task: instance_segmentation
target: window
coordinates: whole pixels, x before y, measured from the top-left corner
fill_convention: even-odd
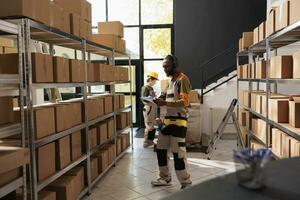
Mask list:
[[[141,22],[143,25],[150,24],[172,24],[173,22],[173,0],[142,0],[141,3]]]
[[[120,21],[125,25],[138,25],[139,23],[139,0],[108,0],[108,20],[111,21]]]
[[[92,5],[92,25],[94,26],[98,26],[98,22],[106,21],[106,1],[104,0],[88,0]]]

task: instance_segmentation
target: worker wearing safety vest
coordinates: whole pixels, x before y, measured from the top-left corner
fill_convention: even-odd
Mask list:
[[[155,139],[156,128],[154,127],[155,123],[157,106],[152,102],[142,101],[144,105],[143,112],[144,120],[145,124],[144,141],[143,147],[146,148],[153,145],[154,144],[153,140]],[[150,97],[148,96],[155,98],[156,96],[153,87],[158,79],[158,74],[155,72],[150,72],[147,76],[147,83],[146,85],[142,87],[141,96],[144,97]]]
[[[150,182],[155,186],[165,186],[170,184],[171,180],[171,175],[168,164],[168,150],[170,150],[173,154],[176,173],[178,179],[181,184],[181,188],[183,189],[187,186],[192,184],[189,173],[187,171],[186,141],[187,123],[187,109],[190,104],[188,95],[191,89],[191,85],[189,79],[185,74],[181,73],[177,65],[177,60],[175,56],[169,55],[163,60],[163,67],[166,74],[170,78],[166,91],[158,98],[153,101],[159,106],[166,106],[167,113],[161,124],[156,149],[159,168],[159,177],[157,180]]]

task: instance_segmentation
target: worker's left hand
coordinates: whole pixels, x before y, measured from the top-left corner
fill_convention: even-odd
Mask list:
[[[157,98],[153,100],[158,106],[165,106],[166,105],[166,101],[160,98]]]

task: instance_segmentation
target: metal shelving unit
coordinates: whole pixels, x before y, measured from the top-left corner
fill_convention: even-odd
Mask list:
[[[20,116],[20,123],[10,124],[0,126],[0,139],[11,136],[16,135],[20,135],[21,141],[21,147],[26,148],[25,133],[25,125],[24,108],[25,106],[23,97],[25,93],[26,89],[26,84],[27,80],[25,78],[25,66],[23,65],[22,58],[24,54],[24,35],[25,31],[23,27],[24,22],[22,19],[18,25],[7,22],[3,20],[0,20],[0,36],[9,36],[15,38],[17,42],[18,54],[19,61],[18,65],[18,75],[10,75],[6,74],[0,75],[0,87],[3,87],[7,90],[1,90],[1,96],[9,96],[13,95],[19,96]],[[27,200],[27,180],[26,178],[27,174],[26,165],[22,165],[22,176],[8,184],[0,188],[0,198],[22,187],[23,200]]]
[[[271,59],[271,53],[273,50],[277,56],[277,49],[291,44],[300,41],[300,20],[294,24],[287,27],[273,34],[261,41],[251,46],[245,50],[237,54],[237,66],[241,65],[240,64],[240,58],[244,57],[248,57],[248,65],[254,62],[256,58],[264,59],[266,61]],[[265,92],[267,101],[266,102],[266,116],[264,116],[252,110],[252,109],[239,104],[239,106],[247,110],[253,115],[262,119],[266,122],[266,143],[262,142],[259,138],[252,137],[256,135],[254,135],[250,130],[247,135],[259,141],[257,142],[263,143],[267,148],[271,148],[266,144],[270,144],[269,131],[268,126],[270,125],[274,127],[279,129],[284,132],[288,135],[300,141],[300,130],[292,127],[288,124],[284,124],[275,122],[269,119],[269,98],[272,92],[277,93],[277,84],[283,84],[300,83],[300,79],[272,79],[267,76],[266,79],[238,79],[237,84],[237,96],[239,96],[240,83],[244,82],[248,82],[249,92],[253,91],[254,83],[259,91],[260,83],[264,83],[266,88]],[[267,62],[266,67],[266,74],[269,75],[269,62]],[[251,128],[251,116],[249,119],[249,125]],[[278,159],[278,156],[274,155],[274,157]],[[271,89],[273,84],[273,90]]]
[[[23,32],[23,42],[19,38],[23,55],[23,62],[20,62],[20,66],[21,70],[19,74],[24,75],[24,86],[20,87],[20,95],[27,96],[26,101],[27,115],[28,123],[26,127],[28,127],[28,144],[30,151],[30,191],[33,200],[38,200],[38,192],[63,175],[71,169],[79,164],[84,163],[85,167],[87,184],[85,189],[80,194],[78,199],[81,199],[91,194],[93,184],[91,180],[90,158],[92,154],[104,147],[110,142],[116,143],[117,138],[116,121],[116,115],[121,111],[125,111],[132,110],[132,90],[131,63],[130,56],[124,53],[116,51],[114,49],[98,44],[92,42],[47,26],[29,19],[26,18],[22,19],[9,19],[8,22],[0,21],[0,32],[2,23],[9,24],[13,27],[19,27]],[[70,87],[77,87],[81,88],[82,96],[84,104],[84,111],[85,117],[83,123],[69,129],[35,141],[34,117],[33,106],[33,93],[35,89],[54,88],[68,88]],[[49,44],[51,55],[53,55],[53,45],[69,48],[75,50],[75,58],[77,58],[77,51],[81,51],[82,60],[85,60],[85,82],[81,83],[33,83],[32,78],[32,69],[30,44],[31,40],[42,42]],[[48,144],[73,133],[82,129],[85,140],[85,151],[82,157],[71,163],[63,169],[58,171],[52,176],[41,182],[37,182],[36,149],[44,145]],[[129,67],[130,81],[98,82],[87,82],[87,63],[91,62],[91,54],[95,54],[107,57],[110,65],[115,66],[115,57],[120,56],[129,58]],[[108,86],[110,93],[113,97],[113,112],[89,121],[87,117],[87,103],[88,95],[92,95],[90,87],[100,85]],[[93,149],[89,149],[89,127],[109,118],[114,118],[114,136],[105,143]],[[130,89],[131,105],[121,110],[116,110],[115,87],[118,84],[130,84]],[[24,130],[25,122],[7,127],[0,127],[0,138],[9,136],[18,130]],[[18,77],[23,85],[23,78],[16,76],[0,76],[0,86],[4,85],[12,87],[18,86]],[[107,170],[107,171],[113,166],[115,166],[116,162],[121,156],[118,156]],[[23,185],[26,190],[26,176],[24,176]],[[20,103],[22,113],[25,106],[23,103]],[[14,182],[13,186],[19,186],[20,182]],[[22,61],[22,53],[18,59]],[[7,192],[7,186],[2,190]],[[132,134],[132,124],[126,129],[131,128]],[[22,140],[26,141],[24,135]],[[101,179],[100,175],[97,180]],[[23,198],[26,199],[26,194]],[[133,137],[131,133],[132,141]],[[24,173],[26,172],[24,167]]]

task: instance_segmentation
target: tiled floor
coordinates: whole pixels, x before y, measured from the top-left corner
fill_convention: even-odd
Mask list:
[[[117,163],[117,166],[110,170],[107,174],[97,185],[89,199],[96,200],[133,200],[131,199],[140,200],[157,200],[176,192],[180,191],[180,185],[176,178],[172,159],[170,163],[170,167],[172,170],[173,180],[171,186],[163,187],[152,187],[150,181],[156,178],[158,173],[158,169],[156,155],[153,151],[153,149],[143,149],[142,146],[143,139],[134,139],[134,150],[129,150],[127,154]],[[235,165],[232,160],[232,149],[235,148],[236,141],[228,140],[221,140],[218,145],[212,160],[207,160],[205,155],[200,153],[188,153],[188,167],[194,184],[200,183],[231,172],[235,170]]]

